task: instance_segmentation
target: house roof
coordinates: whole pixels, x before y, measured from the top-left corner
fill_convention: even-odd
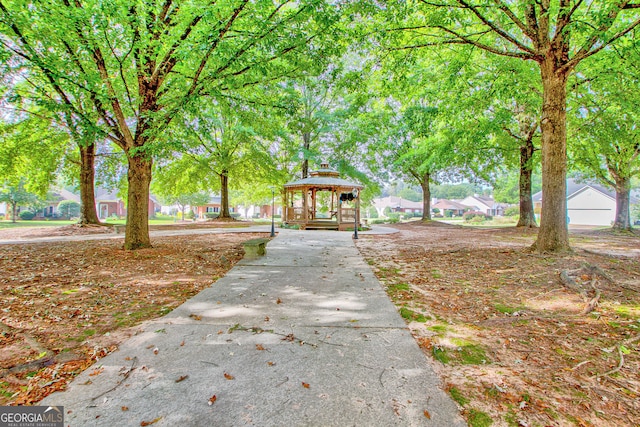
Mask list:
[[[105,202],[117,202],[122,199],[117,195],[117,190],[111,190],[100,187],[95,188],[95,200]]]
[[[58,189],[56,188],[51,191],[52,195],[58,200],[56,201],[69,200],[79,203],[81,202],[80,196],[73,193],[65,189]]]
[[[582,192],[587,188],[591,188],[614,200],[616,199],[616,193],[612,190],[598,184],[590,182],[579,182],[575,179],[569,178],[567,181],[567,199],[574,197]],[[533,202],[540,202],[542,199],[542,191],[536,193],[532,196]],[[630,202],[633,204],[638,202],[639,200],[632,195]]]
[[[432,207],[432,208],[436,208],[444,210],[464,210],[469,208],[470,207],[454,201],[443,199],[442,199],[435,203]]]
[[[383,209],[387,207],[394,208],[419,209],[423,209],[423,205],[422,202],[416,202],[405,199],[395,196],[389,196],[384,198],[377,198],[372,200],[373,204],[376,208]]]

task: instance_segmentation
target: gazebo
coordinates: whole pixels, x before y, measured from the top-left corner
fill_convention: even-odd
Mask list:
[[[360,218],[359,208],[360,192],[363,186],[340,178],[338,172],[329,168],[328,163],[322,163],[320,170],[310,172],[310,177],[284,184],[285,195],[284,224],[289,225],[296,225],[303,229],[328,229],[341,230],[354,229],[355,224],[359,224]]]

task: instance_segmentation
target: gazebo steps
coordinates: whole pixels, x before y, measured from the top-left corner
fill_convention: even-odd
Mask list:
[[[333,221],[328,221],[317,220],[313,221],[309,221],[304,225],[304,229],[316,229],[333,230],[337,230],[339,229],[339,225],[337,222]]]

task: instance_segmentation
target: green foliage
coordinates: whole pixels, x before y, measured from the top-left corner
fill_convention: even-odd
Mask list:
[[[468,211],[463,214],[463,218],[465,222],[472,222],[476,223],[481,222],[492,219],[492,217],[482,212],[474,211]]]
[[[511,206],[507,208],[506,207],[504,214],[504,216],[509,217],[513,217],[519,215],[519,207],[515,206]]]
[[[431,187],[431,196],[435,198],[442,199],[463,199],[467,197],[477,193],[481,193],[478,188],[471,184],[467,183],[460,184],[448,184],[436,185]]]
[[[58,203],[57,209],[59,214],[63,217],[67,218],[76,217],[80,215],[80,203],[72,200],[63,200]]]
[[[19,215],[20,219],[25,220],[32,220],[35,216],[36,215],[32,212],[28,211],[21,211]]]

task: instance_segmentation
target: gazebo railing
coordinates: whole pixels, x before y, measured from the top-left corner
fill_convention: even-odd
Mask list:
[[[287,221],[301,221],[305,219],[304,214],[304,208],[300,207],[286,207],[286,216],[285,216]]]
[[[349,222],[354,222],[355,220],[355,215],[356,209],[354,208],[342,208],[341,211],[341,221],[342,223]]]

